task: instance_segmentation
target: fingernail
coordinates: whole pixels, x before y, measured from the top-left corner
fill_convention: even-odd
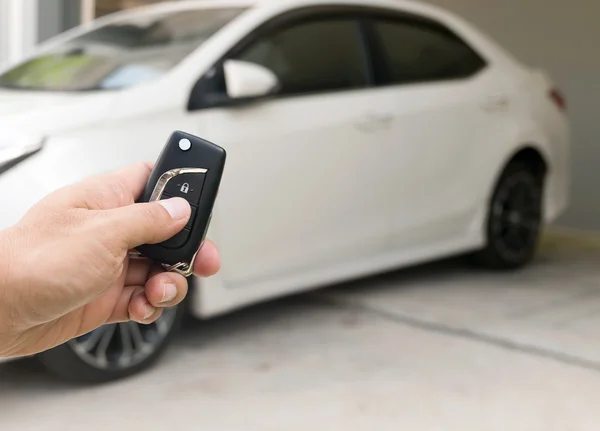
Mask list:
[[[179,220],[190,216],[191,210],[190,204],[186,200],[182,198],[172,198],[170,199],[158,201],[167,211],[174,220]]]
[[[175,298],[177,294],[177,288],[175,284],[170,282],[165,282],[163,285],[163,294],[162,298],[161,303],[166,303],[170,302],[175,299]]]
[[[146,304],[145,307],[145,311],[144,320],[146,320],[150,318],[155,312],[156,310],[152,305],[148,304]]]

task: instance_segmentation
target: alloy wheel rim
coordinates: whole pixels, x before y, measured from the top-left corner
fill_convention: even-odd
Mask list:
[[[492,207],[491,232],[492,240],[499,251],[507,260],[519,260],[532,249],[537,238],[541,221],[541,200],[538,186],[527,174],[517,174],[504,182],[498,191]]]
[[[154,323],[145,326],[134,322],[127,322],[105,325],[85,335],[69,341],[69,345],[76,355],[94,368],[106,370],[114,370],[130,368],[142,362],[153,354],[163,343],[170,332],[175,322],[176,308],[172,307],[164,310],[160,318]]]

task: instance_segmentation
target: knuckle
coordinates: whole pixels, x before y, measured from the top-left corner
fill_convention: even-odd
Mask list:
[[[127,249],[127,242],[125,238],[128,231],[126,226],[118,222],[110,212],[99,211],[93,213],[91,219],[87,225],[88,232],[88,236],[97,238],[98,243],[102,245],[102,251],[108,252],[107,256],[113,256],[112,260],[107,262],[113,266],[121,264],[121,260],[125,257]]]
[[[100,181],[86,185],[84,192],[87,202],[87,206],[92,209],[109,209],[114,207],[115,198],[114,191],[111,184]]]
[[[164,219],[160,213],[157,209],[155,205],[141,205],[139,208],[141,217],[144,223],[144,224],[152,226],[163,225],[164,223]]]
[[[86,264],[86,274],[90,274],[90,278],[96,280],[98,284],[103,289],[112,283],[124,269],[124,258],[123,248],[112,244],[107,244],[103,241],[99,241],[95,244],[90,244],[90,250],[96,258],[89,260]]]
[[[123,268],[124,262],[127,252],[127,247],[122,241],[122,236],[118,229],[109,227],[105,224],[111,220],[102,212],[99,212],[94,214],[89,218],[83,233],[87,239],[86,242],[89,255],[97,257],[88,261],[89,270],[95,272],[98,279],[106,277],[111,280],[112,274],[120,273]]]
[[[158,241],[164,236],[164,232],[168,229],[170,225],[168,217],[166,217],[160,205],[154,204],[141,204],[139,207],[140,219],[140,223],[139,227],[145,231],[152,243],[153,242]]]
[[[110,185],[110,191],[111,197],[115,202],[119,206],[125,206],[133,203],[133,198],[130,194],[126,185],[122,177],[117,177]]]
[[[86,206],[92,209],[111,209],[132,204],[134,200],[129,191],[125,180],[121,175],[114,175],[108,176],[100,176],[92,177],[80,184],[81,190],[85,200]]]
[[[137,162],[135,165],[135,167],[140,169],[141,170],[145,170],[149,176],[153,168],[152,164],[147,162]]]

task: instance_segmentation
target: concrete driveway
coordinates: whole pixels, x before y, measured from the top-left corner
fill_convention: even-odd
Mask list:
[[[600,253],[595,249],[546,246],[536,264],[526,271],[509,274],[490,274],[466,269],[461,263],[452,261],[401,271],[247,309],[209,322],[190,322],[165,358],[151,371],[119,383],[97,387],[70,386],[50,378],[30,360],[0,365],[0,430],[27,430],[203,430],[220,431],[341,430],[345,431],[424,430],[489,430],[510,431],[597,430],[600,425],[600,291]]]

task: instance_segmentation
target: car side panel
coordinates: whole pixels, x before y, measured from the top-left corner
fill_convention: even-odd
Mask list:
[[[217,280],[209,280],[200,291],[197,314],[209,317],[264,300],[316,288],[323,285],[383,271],[446,256],[477,249],[485,244],[484,223],[488,208],[488,200],[498,175],[512,152],[518,149],[525,134],[523,125],[515,118],[516,106],[509,106],[495,114],[500,118],[488,119],[487,127],[479,127],[473,153],[469,154],[462,167],[469,170],[468,179],[472,185],[457,207],[463,210],[460,221],[462,228],[459,235],[449,235],[430,242],[413,242],[409,246],[398,248],[389,248],[368,258],[351,259],[319,268],[308,268],[300,274],[292,274],[255,283],[251,281],[238,291],[233,291],[223,284],[221,289],[216,289]],[[493,65],[486,74],[477,78],[482,104],[487,95],[494,97],[497,89],[510,91],[512,79],[523,69],[500,47],[460,18],[449,13],[415,3],[408,4],[404,10],[404,1],[398,9],[421,14],[436,19],[449,26],[469,42]],[[401,2],[378,1],[371,2],[369,6],[383,6],[396,8]],[[365,2],[350,1],[346,3],[356,4]]]

